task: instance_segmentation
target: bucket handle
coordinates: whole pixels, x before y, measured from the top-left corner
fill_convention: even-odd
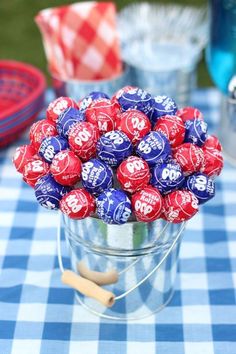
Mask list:
[[[186,223],[184,222],[181,227],[174,240],[170,248],[167,250],[162,258],[154,268],[143,278],[136,284],[128,290],[120,295],[116,296],[111,292],[106,290],[97,284],[93,281],[80,276],[71,270],[64,268],[62,259],[61,250],[61,217],[59,211],[59,224],[57,230],[57,251],[59,267],[62,274],[61,279],[63,283],[69,286],[78,291],[85,296],[93,298],[105,306],[110,307],[114,305],[115,301],[123,298],[133,291],[138,287],[144,283],[162,264],[168,256],[176,244],[180,237],[185,227]],[[127,269],[136,264],[139,260],[135,260]],[[141,260],[144,256],[139,259]]]

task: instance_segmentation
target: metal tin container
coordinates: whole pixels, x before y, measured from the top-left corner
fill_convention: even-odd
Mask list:
[[[93,91],[98,91],[103,92],[111,96],[119,89],[124,86],[131,84],[130,73],[130,69],[128,64],[124,65],[124,69],[121,75],[105,80],[93,80],[89,81],[83,80],[70,80],[64,81],[58,78],[52,77],[52,85],[57,96],[69,96],[75,100],[79,100],[88,94]]]
[[[161,219],[150,223],[130,222],[124,225],[106,225],[101,220],[94,218],[88,218],[76,221],[63,216],[65,235],[70,251],[73,270],[79,274],[79,265],[82,261],[89,270],[104,273],[112,270],[117,272],[118,281],[103,287],[115,294],[115,304],[109,308],[105,307],[92,298],[86,297],[77,292],[76,297],[80,304],[95,314],[106,318],[118,320],[139,319],[150,315],[162,309],[170,300],[173,294],[176,275],[181,237],[185,224],[170,224]]]

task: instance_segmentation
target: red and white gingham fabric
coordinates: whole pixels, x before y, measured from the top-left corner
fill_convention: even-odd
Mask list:
[[[52,76],[65,80],[71,79],[90,80],[96,80],[110,78],[117,76],[121,73],[122,69],[120,50],[117,30],[116,27],[116,9],[114,4],[110,2],[84,2],[60,7],[47,9],[43,10],[36,16],[35,20],[42,33],[44,46],[48,62],[48,66]]]

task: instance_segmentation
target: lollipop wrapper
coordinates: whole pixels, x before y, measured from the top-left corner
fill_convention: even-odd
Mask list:
[[[114,4],[110,2],[82,2],[60,7],[46,9],[39,12],[35,20],[41,32],[49,70],[52,76],[64,80],[74,79],[85,80],[95,80],[108,79],[118,76],[122,71],[122,66],[118,34],[116,26],[116,9]]]

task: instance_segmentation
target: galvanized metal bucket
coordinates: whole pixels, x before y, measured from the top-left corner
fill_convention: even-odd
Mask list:
[[[106,225],[99,219],[91,218],[75,221],[63,215],[64,230],[66,239],[70,252],[73,272],[83,276],[82,270],[86,268],[86,274],[95,274],[95,283],[97,275],[116,274],[114,281],[104,283],[104,288],[115,294],[113,307],[107,307],[92,298],[76,292],[76,298],[81,305],[95,314],[106,318],[118,320],[136,320],[150,315],[162,309],[170,300],[173,294],[176,275],[181,237],[185,224],[170,224],[161,219],[150,223],[130,222],[124,225]]]

